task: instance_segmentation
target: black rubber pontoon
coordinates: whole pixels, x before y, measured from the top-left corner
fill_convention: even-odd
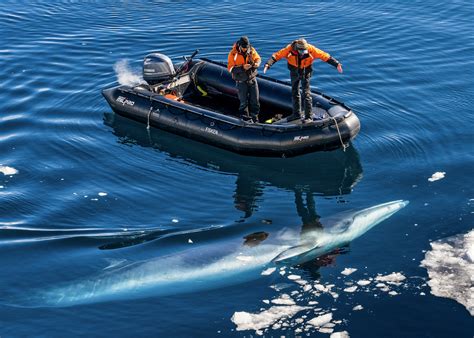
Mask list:
[[[123,85],[103,90],[103,94],[114,111],[118,114],[167,131],[222,148],[245,155],[262,156],[292,156],[317,151],[331,150],[345,146],[356,136],[360,129],[360,123],[356,115],[345,105],[321,93],[313,91],[313,122],[303,123],[299,120],[288,121],[287,117],[292,114],[291,87],[288,83],[258,75],[261,109],[260,118],[268,123],[248,123],[238,116],[238,101],[235,83],[225,65],[206,59],[186,63],[186,68],[176,71],[170,69],[170,77],[165,81],[161,75],[158,81],[148,79],[149,83],[133,87]]]

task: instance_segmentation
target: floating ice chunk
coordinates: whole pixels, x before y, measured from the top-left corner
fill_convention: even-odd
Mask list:
[[[318,316],[308,321],[307,324],[317,327],[323,326],[324,324],[329,323],[332,319],[332,313],[328,313],[320,316]]]
[[[102,196],[107,196],[107,193],[105,192],[99,192],[98,195],[104,197]]]
[[[269,275],[273,273],[276,269],[275,267],[270,267],[272,268],[267,268],[266,270],[262,271],[261,275]]]
[[[353,311],[358,311],[363,310],[363,306],[361,305],[356,305],[358,306],[353,307]]]
[[[270,301],[265,299],[266,300],[262,300],[263,303],[268,304],[270,303]]]
[[[0,185],[0,189],[3,189],[5,187],[2,185]]]
[[[365,286],[370,284],[372,282],[369,280],[360,280],[356,282],[358,283],[357,284],[360,286]]]
[[[421,262],[421,266],[426,268],[430,279],[428,283],[431,289],[431,293],[436,296],[441,297],[450,298],[465,306],[471,315],[474,316],[474,284],[473,280],[474,272],[474,230],[469,231],[471,232],[450,237],[430,243],[432,249],[425,254],[425,259]]]
[[[314,287],[316,290],[323,292],[327,292],[331,289],[329,289],[323,285],[321,284],[315,284]]]
[[[177,219],[172,219],[173,224],[174,223],[178,223],[180,221]]]
[[[323,327],[324,328],[320,328],[318,331],[322,333],[326,333],[329,334],[333,332],[334,330],[333,328],[329,328]]]
[[[319,303],[316,301],[310,301],[309,300],[308,305],[315,305]]]
[[[375,279],[378,281],[383,282],[387,282],[385,283],[396,285],[400,285],[402,281],[403,281],[407,278],[404,275],[398,272],[396,274],[395,272],[393,273],[388,275],[382,276],[383,275],[378,275]]]
[[[301,277],[297,275],[290,275],[289,274],[288,279],[292,280],[296,280],[301,279]]]
[[[391,295],[394,296],[399,294],[395,291],[391,291],[387,293]]]
[[[4,174],[5,176],[10,175],[14,175],[18,173],[18,170],[12,167],[6,166],[1,166],[0,164],[0,172]]]
[[[295,305],[295,303],[293,299],[287,294],[282,294],[280,298],[273,299],[271,302],[274,304],[281,305]]]
[[[303,290],[305,292],[307,292],[311,290],[312,288],[313,287],[309,284],[305,284],[307,285],[304,285]]]
[[[270,308],[259,313],[235,312],[231,318],[232,322],[237,326],[236,331],[248,330],[255,330],[256,332],[262,329],[267,328],[276,322],[281,319],[290,318],[299,312],[303,310],[307,309],[307,307],[294,305],[290,306],[273,306]]]
[[[340,273],[347,276],[351,274],[356,271],[358,270],[354,268],[346,268]]]
[[[191,244],[194,242],[190,239],[188,239],[188,243]]]
[[[435,181],[442,179],[445,177],[446,172],[435,172],[429,179],[428,177],[428,181],[432,182]]]
[[[354,292],[356,291],[358,287],[356,286],[350,286],[352,287],[345,288],[343,291],[350,293]]]
[[[335,332],[330,335],[330,338],[350,338],[350,337],[347,331],[342,331],[340,332]]]

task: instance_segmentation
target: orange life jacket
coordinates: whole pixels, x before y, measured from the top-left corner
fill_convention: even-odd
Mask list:
[[[246,64],[252,64],[258,67],[260,65],[261,59],[259,55],[255,49],[250,45],[250,51],[248,51],[245,54],[241,52],[236,44],[234,44],[233,47],[228,56],[228,64],[227,68],[230,73],[234,67],[238,66],[242,66]]]
[[[289,65],[302,69],[312,65],[313,61],[316,59],[320,59],[325,62],[329,60],[331,56],[327,53],[321,50],[310,44],[308,44],[308,55],[306,58],[300,59],[297,52],[293,48],[291,43],[284,48],[273,54],[272,57],[277,61],[283,58],[286,58]]]

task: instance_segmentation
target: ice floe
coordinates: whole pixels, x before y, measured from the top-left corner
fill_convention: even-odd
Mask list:
[[[354,292],[356,291],[358,287],[356,286],[350,286],[352,287],[345,288],[343,291],[350,293]]]
[[[401,285],[401,281],[402,283],[406,278],[404,275],[398,272],[395,273],[395,272],[388,275],[382,276],[384,275],[378,275],[375,279],[380,282],[385,282],[389,284],[397,285]]]
[[[318,316],[308,321],[307,323],[313,326],[318,327],[322,326],[327,323],[331,322],[332,318],[332,313],[328,313],[320,316]]]
[[[347,276],[355,272],[356,271],[358,270],[354,268],[346,268],[340,273]]]
[[[301,279],[301,277],[297,275],[289,275],[287,278],[291,280],[296,280]]]
[[[261,275],[269,275],[273,273],[276,269],[275,267],[272,267],[267,269],[263,271],[262,271]]]
[[[372,282],[369,280],[360,280],[356,282],[358,283],[357,284],[360,286],[365,286],[370,284]]]
[[[330,338],[350,338],[350,337],[347,331],[342,331],[340,332],[335,332],[330,335]]]
[[[363,310],[363,306],[361,305],[357,305],[353,307],[354,312],[355,311],[358,311]]]
[[[281,297],[277,298],[272,300],[271,303],[278,305],[294,305],[296,304],[292,298],[288,295],[286,294],[282,294]]]
[[[107,196],[107,193],[105,192],[99,192],[98,195],[102,197],[105,196]]]
[[[3,173],[5,176],[10,175],[14,175],[18,173],[18,170],[12,167],[6,166],[4,166],[0,165],[0,173]]]
[[[432,249],[425,254],[425,259],[421,262],[421,266],[426,268],[428,273],[429,279],[428,284],[431,289],[431,293],[436,296],[453,299],[466,307],[470,314],[474,317],[474,230],[469,231],[471,232],[450,237],[430,243]]]
[[[428,181],[433,182],[444,178],[446,173],[447,172],[435,172],[429,179],[428,177]]]
[[[239,312],[235,312],[231,319],[237,327],[236,329],[237,331],[248,330],[255,330],[257,334],[262,334],[261,330],[268,327],[272,325],[279,320],[285,318],[291,318],[299,312],[308,308],[305,307],[294,305],[289,306],[273,306],[268,309],[258,313]]]

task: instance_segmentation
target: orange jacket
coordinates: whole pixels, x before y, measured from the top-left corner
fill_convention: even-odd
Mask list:
[[[243,54],[239,52],[235,43],[233,47],[228,56],[228,65],[227,67],[229,72],[232,72],[232,69],[237,66],[242,66],[248,63],[253,65],[254,68],[258,68],[261,62],[261,58],[255,49],[251,45],[249,53]]]
[[[330,54],[323,51],[310,44],[308,44],[309,57],[302,59],[300,62],[299,68],[305,68],[311,65],[315,59],[320,59],[325,62],[331,58]],[[276,62],[283,58],[286,58],[289,64],[295,67],[298,67],[298,55],[293,49],[291,43],[284,48],[277,52],[272,55],[272,57]]]

